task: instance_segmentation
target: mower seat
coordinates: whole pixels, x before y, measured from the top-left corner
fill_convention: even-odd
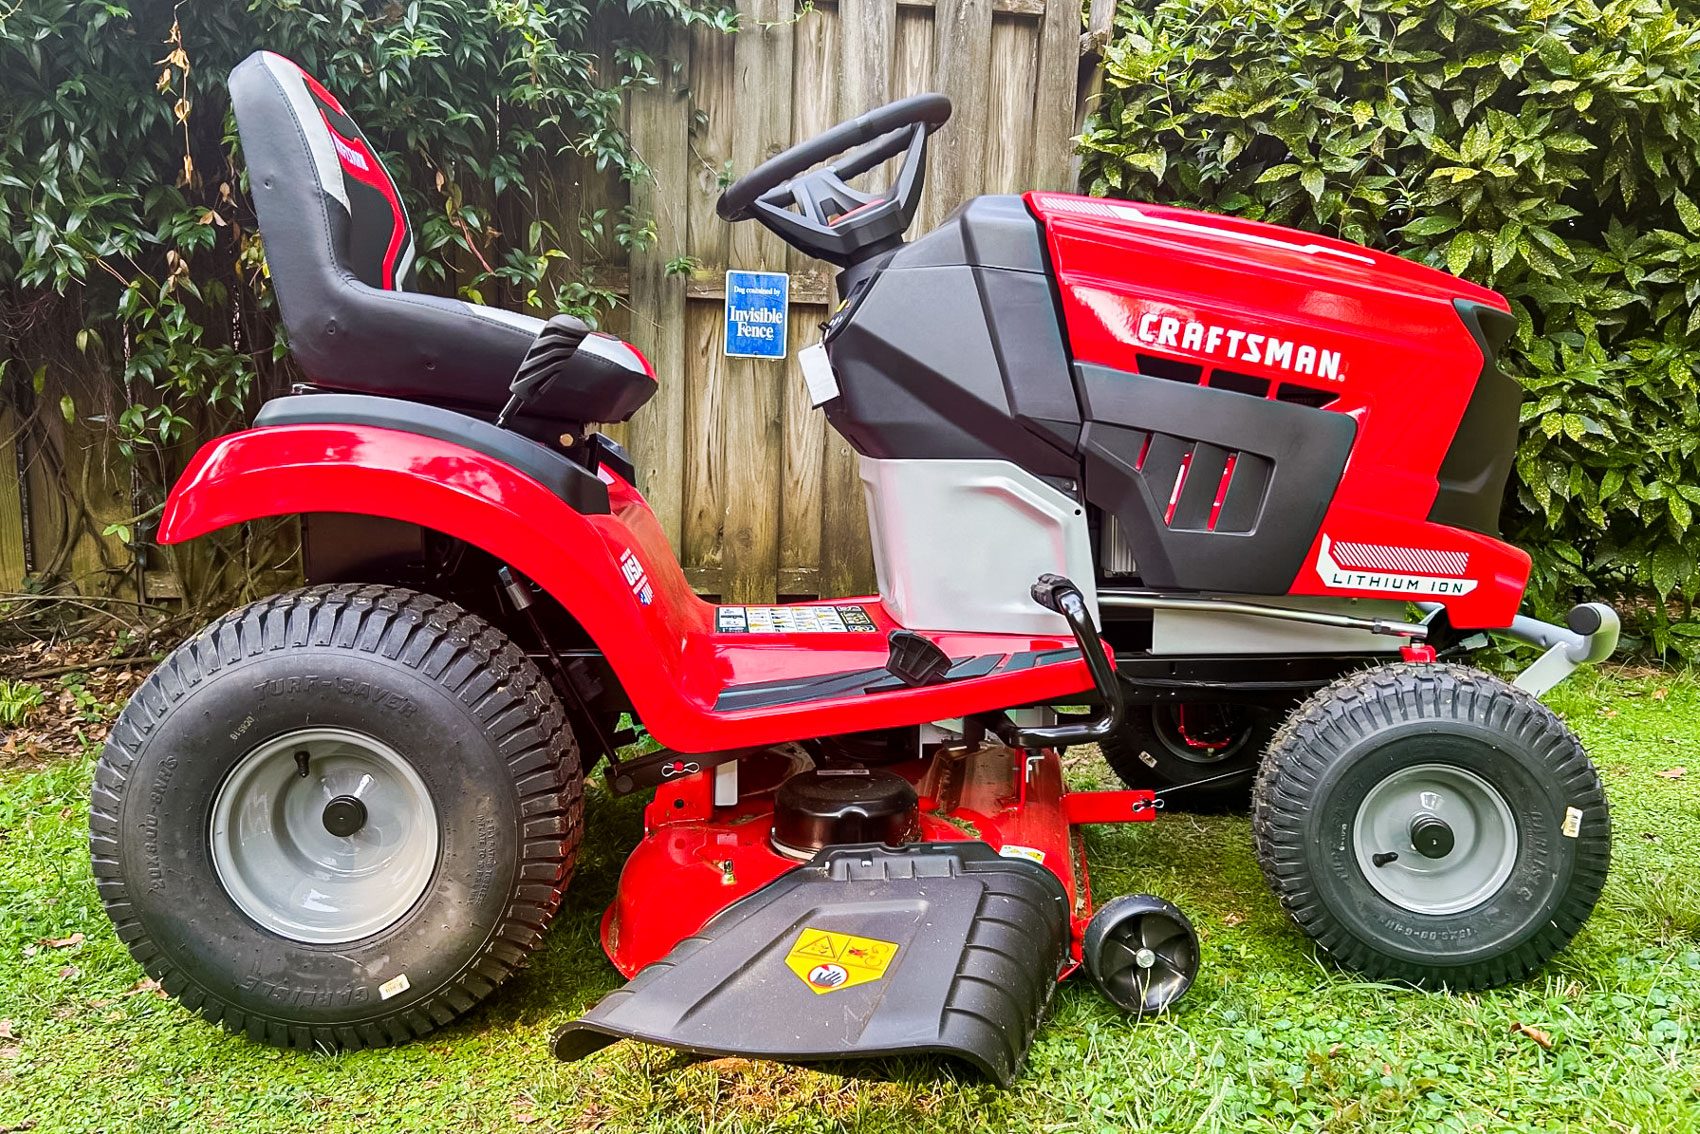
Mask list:
[[[645,358],[631,346],[565,315],[550,321],[413,290],[415,244],[395,181],[338,100],[296,64],[272,52],[251,54],[231,75],[230,89],[271,275],[294,357],[315,387],[425,402],[493,416],[508,399],[508,387],[546,326],[553,327],[552,376],[525,405],[524,416],[577,425],[627,420],[655,391],[655,378]],[[572,356],[563,359],[557,347],[563,331],[574,341]]]

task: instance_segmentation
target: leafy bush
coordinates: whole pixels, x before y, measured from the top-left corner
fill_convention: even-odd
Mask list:
[[[547,312],[587,309],[608,298],[586,284],[586,254],[648,239],[645,219],[579,204],[572,180],[598,169],[628,180],[644,173],[622,130],[624,93],[659,81],[662,62],[645,46],[682,24],[729,24],[729,13],[678,0],[256,0],[244,4],[168,4],[129,0],[15,0],[0,8],[0,389],[9,401],[114,429],[155,490],[170,479],[177,443],[245,419],[256,391],[277,388],[283,347],[276,338],[256,224],[242,178],[224,76],[253,49],[270,48],[296,59],[338,93],[397,171],[416,228],[423,286]],[[74,506],[79,486],[64,486]]]
[[[1505,363],[1525,384],[1524,428],[1506,520],[1507,537],[1535,554],[1534,599],[1548,609],[1601,590],[1631,602],[1635,624],[1658,653],[1700,640],[1700,625],[1688,620],[1700,581],[1700,405],[1695,396],[1700,334],[1700,214],[1694,184],[1700,141],[1700,12],[1688,0],[1297,0],[1132,0],[1122,5],[1106,63],[1106,89],[1084,136],[1085,179],[1096,193],[1188,204],[1323,231],[1407,255],[1490,285],[1510,298],[1519,326]]]

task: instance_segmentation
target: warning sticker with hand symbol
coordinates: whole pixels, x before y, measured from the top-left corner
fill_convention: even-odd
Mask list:
[[[786,957],[786,965],[818,995],[881,979],[894,959],[899,947],[896,943],[808,927],[804,927]]]

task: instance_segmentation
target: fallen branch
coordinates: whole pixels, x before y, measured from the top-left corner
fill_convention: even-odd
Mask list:
[[[143,655],[84,663],[53,666],[26,672],[21,675],[21,679],[31,681],[85,671],[114,668],[128,668],[143,665],[157,664],[165,655]]]

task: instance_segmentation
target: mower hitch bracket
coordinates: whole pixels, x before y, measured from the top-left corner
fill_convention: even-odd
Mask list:
[[[1566,617],[1566,625],[1560,626],[1522,615],[1515,616],[1511,626],[1497,633],[1543,648],[1542,656],[1518,674],[1513,684],[1539,697],[1583,666],[1604,661],[1615,650],[1621,631],[1620,619],[1613,609],[1602,603],[1585,603],[1572,608]]]

